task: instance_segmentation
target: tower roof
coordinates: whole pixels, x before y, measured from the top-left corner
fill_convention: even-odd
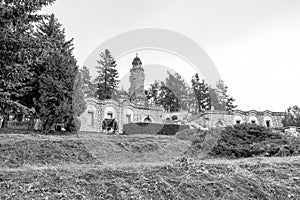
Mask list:
[[[139,57],[138,58],[138,54],[136,54],[136,56],[133,60],[132,65],[134,66],[138,65],[142,65],[142,63]]]

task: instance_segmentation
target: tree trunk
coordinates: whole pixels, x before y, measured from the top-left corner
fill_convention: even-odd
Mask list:
[[[1,128],[8,128],[9,114],[4,114],[3,119],[3,120]]]

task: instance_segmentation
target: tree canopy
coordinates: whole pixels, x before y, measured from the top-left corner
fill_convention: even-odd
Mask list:
[[[95,80],[96,86],[96,95],[99,100],[111,99],[112,98],[117,95],[116,92],[117,87],[119,82],[118,77],[118,72],[116,68],[117,65],[109,50],[107,48],[105,51],[100,53],[100,60],[97,60],[98,66],[96,66],[98,70],[98,75]]]
[[[300,127],[300,107],[296,105],[292,107],[289,107],[285,112],[284,116],[282,120],[282,124],[285,126],[293,126]]]

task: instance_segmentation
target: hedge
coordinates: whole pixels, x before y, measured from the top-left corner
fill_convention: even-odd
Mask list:
[[[257,125],[253,124],[241,124],[239,125],[229,126],[224,129],[221,133],[216,145],[210,151],[209,155],[214,156],[237,158],[257,156],[285,156],[300,155],[300,139],[296,137],[290,137],[286,135],[275,132],[262,126]]]
[[[130,135],[133,134],[137,134],[160,135],[175,135],[176,133],[185,129],[188,129],[189,127],[188,125],[168,124],[151,123],[143,122],[140,122],[136,123],[130,123],[123,125],[123,133],[126,134]]]

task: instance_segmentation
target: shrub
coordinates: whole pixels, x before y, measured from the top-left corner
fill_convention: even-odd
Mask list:
[[[216,143],[209,153],[209,155],[214,156],[220,156],[236,158],[258,156],[280,156],[295,155],[299,154],[299,139],[293,139],[286,136],[278,133],[259,125],[251,124],[238,124],[240,125],[229,126],[224,129],[220,134],[220,136]]]
[[[194,129],[198,131],[196,133],[194,130],[194,134],[193,134],[186,132],[186,135],[184,135],[185,130],[181,132],[178,133],[178,137],[182,137],[190,138],[191,142],[192,141],[191,145],[187,151],[184,153],[191,156],[198,156],[201,154],[202,157],[205,157],[211,150],[216,144],[218,139],[220,136],[220,130],[217,129],[205,130]]]
[[[166,124],[150,123],[143,122],[139,122],[137,123],[132,123],[126,124],[123,126],[123,130],[124,134],[143,134],[156,135],[154,134],[163,135],[174,135],[179,131],[186,129],[190,128],[189,127],[188,125]]]

